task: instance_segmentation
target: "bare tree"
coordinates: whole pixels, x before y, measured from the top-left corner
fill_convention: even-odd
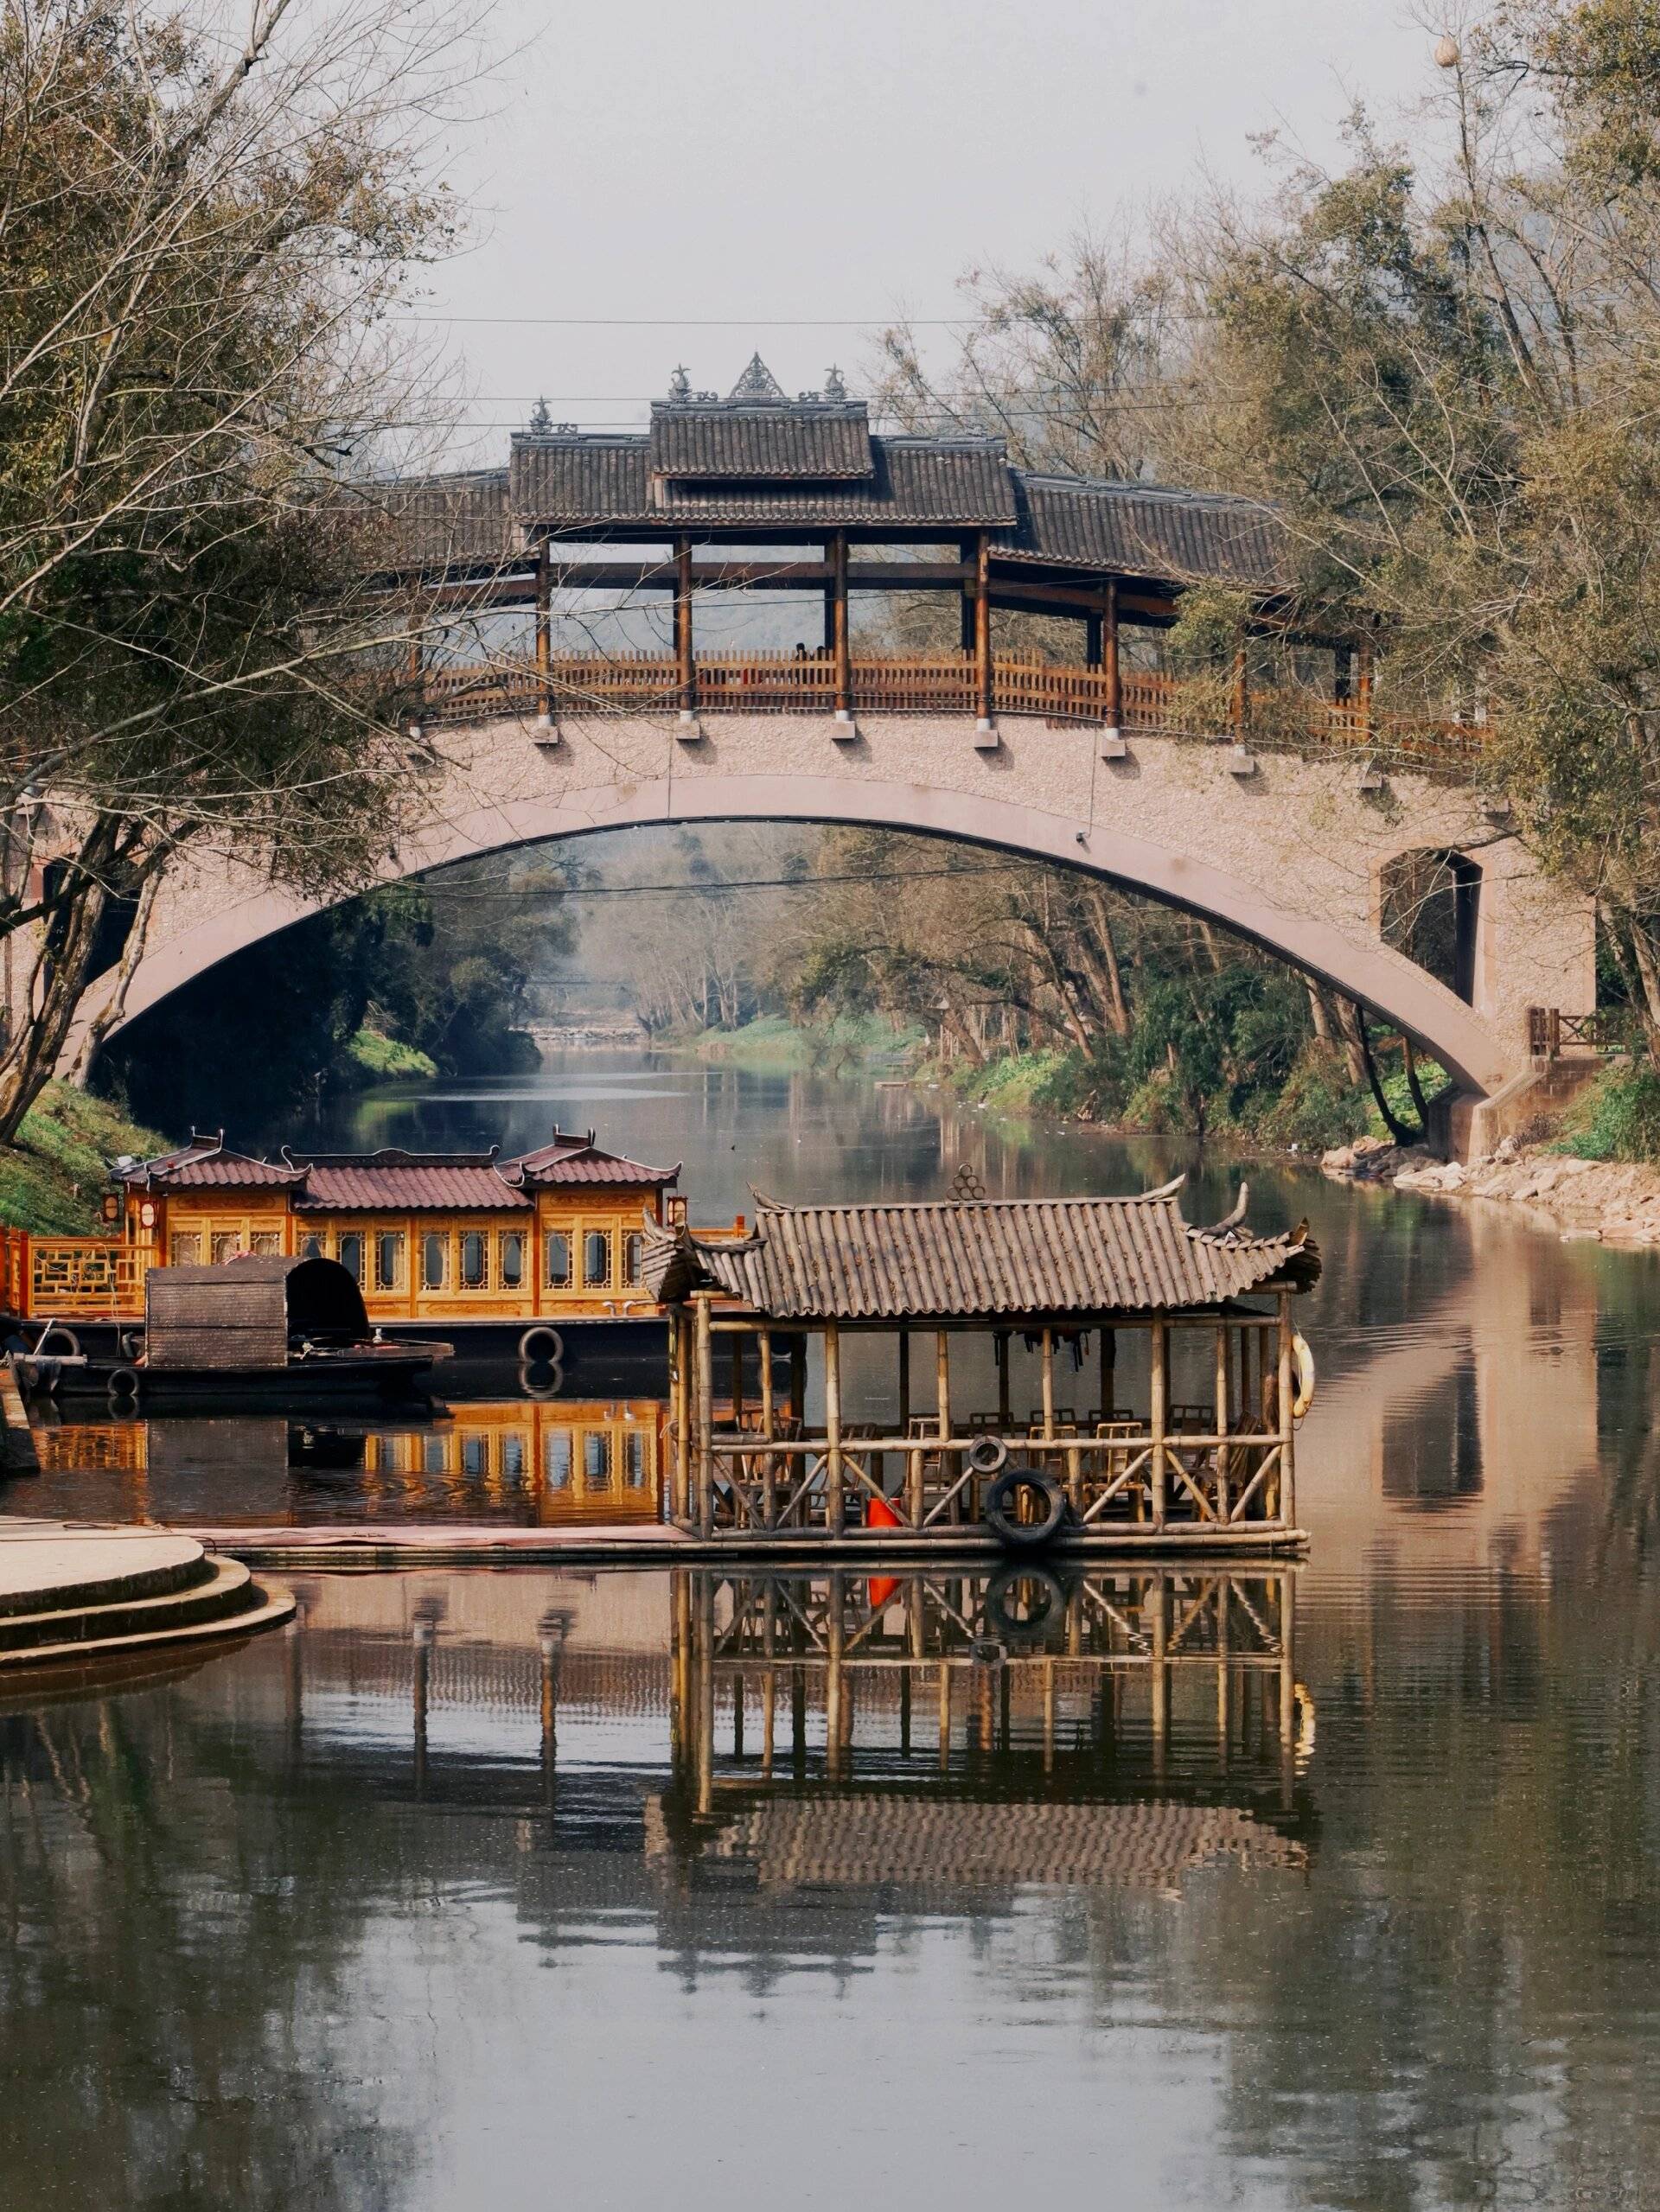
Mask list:
[[[417,601],[374,588],[393,510],[376,486],[390,464],[417,456],[440,421],[430,364],[412,356],[386,321],[418,263],[449,240],[454,213],[430,178],[434,131],[472,70],[469,22],[453,0],[245,0],[240,15],[205,3],[161,15],[113,0],[4,0],[0,9],[0,819],[6,841],[0,901],[8,998],[0,1068],[0,1141],[8,1138],[61,1055],[92,974],[113,953],[123,914],[147,915],[156,878],[185,847],[233,851],[309,889],[336,889],[369,877],[404,812],[419,805],[428,752],[408,734],[411,649],[425,617]]]

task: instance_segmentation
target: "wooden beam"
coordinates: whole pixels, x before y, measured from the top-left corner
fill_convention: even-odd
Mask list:
[[[697,1424],[698,1523],[700,1534],[707,1538],[713,1531],[713,1482],[712,1405],[713,1384],[710,1292],[693,1293],[696,1344],[695,1395]]]

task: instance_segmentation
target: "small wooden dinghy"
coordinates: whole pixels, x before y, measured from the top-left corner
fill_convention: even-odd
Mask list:
[[[388,1340],[370,1328],[359,1285],[348,1270],[328,1258],[244,1255],[217,1265],[155,1268],[147,1276],[144,1348],[135,1362],[87,1371],[114,1400],[128,1399],[143,1409],[305,1407],[328,1402],[420,1399],[428,1394],[433,1362],[450,1353],[448,1344]]]

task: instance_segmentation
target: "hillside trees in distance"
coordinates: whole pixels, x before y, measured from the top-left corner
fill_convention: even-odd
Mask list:
[[[795,1011],[805,1020],[873,1013],[930,1035],[941,1056],[987,1078],[1025,1058],[1032,1102],[1111,1123],[1127,1118],[1203,1138],[1215,1127],[1305,1144],[1334,1143],[1358,1132],[1367,1123],[1367,1074],[1353,1012],[1268,956],[1210,927],[1074,870],[954,849],[900,833],[851,829],[826,832],[814,866],[824,889],[796,902],[791,931],[776,946],[776,970]]]

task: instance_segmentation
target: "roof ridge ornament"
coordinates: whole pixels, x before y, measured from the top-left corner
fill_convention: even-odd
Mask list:
[[[785,400],[786,396],[782,388],[757,350],[732,388],[729,398],[735,399]]]
[[[692,395],[688,371],[683,364],[675,367],[671,375],[667,396],[671,401],[682,402],[689,400]]]
[[[827,373],[821,397],[827,402],[840,403],[846,401],[848,394],[842,373],[838,366],[833,365]]]

